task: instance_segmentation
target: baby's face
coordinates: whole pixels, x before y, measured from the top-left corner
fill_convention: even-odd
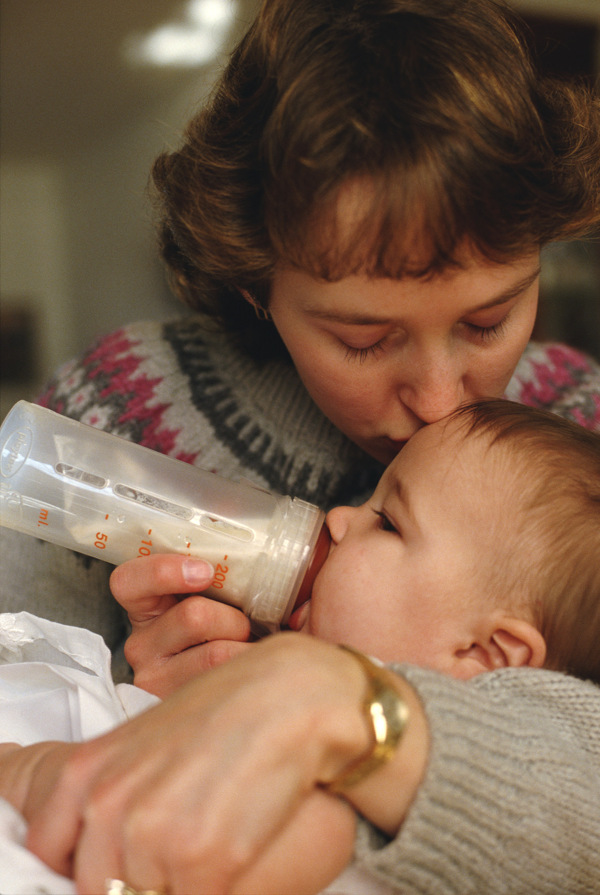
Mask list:
[[[492,562],[506,546],[506,524],[510,519],[510,499],[496,447],[490,448],[487,434],[465,435],[464,421],[449,420],[430,425],[417,432],[385,472],[372,497],[359,508],[337,507],[326,516],[333,543],[328,557],[315,581],[311,601],[293,615],[290,626],[332,642],[350,644],[385,661],[407,661],[450,672],[449,643],[455,644],[465,618],[481,611]]]

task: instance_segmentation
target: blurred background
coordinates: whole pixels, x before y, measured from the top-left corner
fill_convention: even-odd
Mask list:
[[[169,293],[156,250],[147,185],[150,165],[160,150],[177,146],[182,127],[207,94],[227,54],[251,21],[259,0],[0,0],[0,419],[19,397],[32,398],[56,366],[82,350],[94,337],[135,319],[172,317],[186,312]],[[560,338],[600,357],[600,261],[597,243],[554,246],[544,259],[542,308],[537,333],[541,338]],[[565,77],[581,75],[597,80],[600,69],[600,0],[511,0],[530,24],[544,67]]]

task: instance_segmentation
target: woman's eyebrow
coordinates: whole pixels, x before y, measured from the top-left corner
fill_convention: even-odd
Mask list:
[[[538,266],[533,272],[509,287],[494,298],[487,302],[475,308],[471,309],[470,313],[488,309],[504,303],[523,292],[533,284],[539,278],[542,268]]]
[[[359,325],[383,325],[394,322],[393,318],[377,316],[363,313],[337,311],[332,311],[308,306],[306,309],[307,314],[316,319],[321,319],[344,324]]]

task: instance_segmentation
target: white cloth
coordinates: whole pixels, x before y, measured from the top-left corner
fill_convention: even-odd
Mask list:
[[[49,739],[75,742],[98,736],[158,702],[157,698],[129,684],[114,685],[110,673],[110,653],[101,637],[88,631],[55,623],[22,612],[0,614],[0,734],[2,741],[27,745]],[[72,881],[53,872],[24,847],[26,828],[25,820],[4,800],[0,798],[0,894],[8,895],[74,895],[75,888]]]
[[[74,742],[98,736],[158,702],[157,698],[129,684],[114,685],[110,672],[110,653],[101,637],[86,630],[56,623],[25,613],[0,613],[0,741],[27,745],[49,739]],[[76,895],[73,881],[53,872],[25,848],[26,824],[23,817],[7,802],[0,797],[0,895]],[[392,895],[393,890],[380,884],[364,871],[351,865],[322,895]]]

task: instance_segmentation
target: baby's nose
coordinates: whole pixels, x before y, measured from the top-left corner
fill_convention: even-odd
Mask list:
[[[356,509],[348,506],[338,506],[329,511],[326,517],[326,524],[329,530],[333,542],[337,544],[342,540],[347,530],[351,518]]]

